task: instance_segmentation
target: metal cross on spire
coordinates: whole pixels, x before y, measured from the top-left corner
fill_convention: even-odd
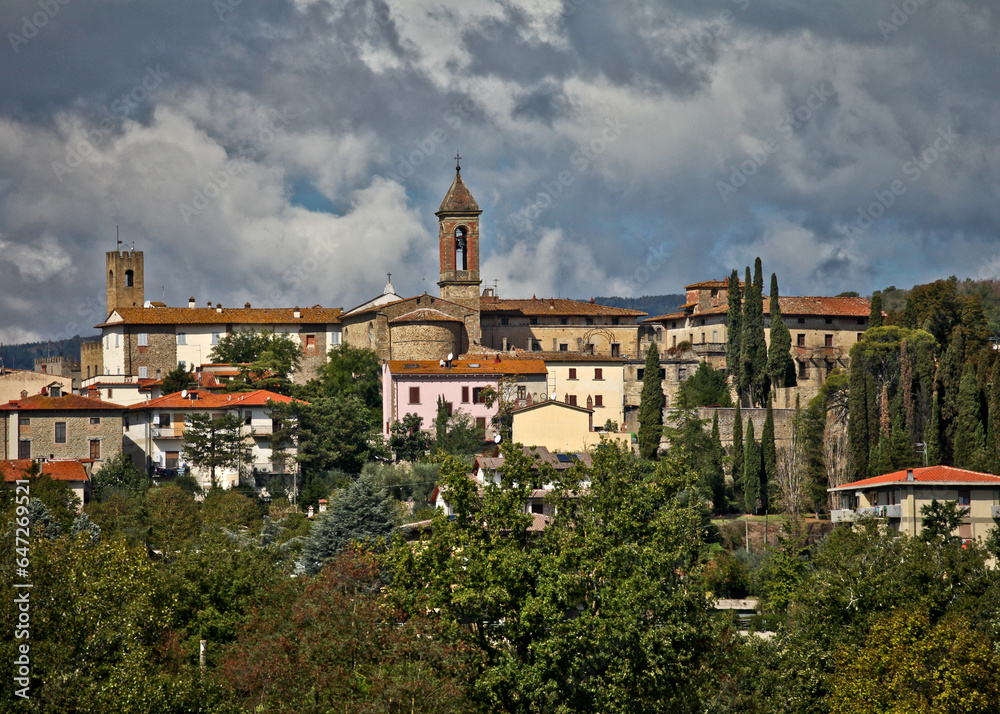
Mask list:
[[[460,154],[456,153],[456,158],[455,156],[456,162],[456,171],[460,172],[460,158],[461,160]]]

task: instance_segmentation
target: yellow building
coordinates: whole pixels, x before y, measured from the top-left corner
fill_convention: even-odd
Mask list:
[[[911,536],[919,536],[922,530],[921,508],[934,501],[956,501],[968,514],[954,534],[964,539],[984,538],[994,526],[996,518],[1000,518],[1000,476],[946,466],[933,466],[894,472],[828,489],[832,496],[835,508],[831,513],[832,522],[850,522],[859,517],[872,516],[886,520],[889,527]]]
[[[543,447],[552,452],[585,452],[601,442],[602,437],[629,446],[631,438],[629,434],[600,432],[594,430],[594,410],[569,404],[559,401],[549,400],[518,408],[512,412],[512,441],[528,447]]]

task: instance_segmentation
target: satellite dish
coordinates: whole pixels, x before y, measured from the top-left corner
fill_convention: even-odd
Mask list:
[[[449,353],[447,357],[447,361],[449,362],[453,360],[453,353]]]
[[[187,390],[182,390],[181,392],[181,396],[182,398],[186,398],[188,395],[188,394]]]
[[[445,365],[445,360],[440,360],[439,362],[439,366],[442,367],[446,366]]]
[[[502,440],[502,436],[500,434],[496,434],[494,438],[494,443],[496,444],[500,444]]]

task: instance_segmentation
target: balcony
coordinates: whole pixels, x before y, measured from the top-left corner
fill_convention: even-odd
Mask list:
[[[152,438],[159,438],[169,439],[176,438],[183,438],[184,434],[184,428],[172,428],[168,427],[164,428],[160,427],[152,427]]]
[[[706,342],[708,343],[696,343],[692,344],[692,350],[697,354],[725,354],[727,347],[726,343]]]
[[[1000,505],[991,505],[991,517],[995,519],[1000,519]]]
[[[855,511],[852,509],[836,509],[831,511],[831,522],[835,523],[846,522],[852,522],[855,518]]]
[[[855,509],[840,509],[831,511],[831,521],[835,523],[840,522],[851,522],[860,517],[895,518],[902,518],[902,504],[886,505],[871,507],[862,507]]]

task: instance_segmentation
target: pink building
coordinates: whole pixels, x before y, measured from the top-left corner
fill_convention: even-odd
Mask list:
[[[516,382],[514,398],[520,402],[533,392],[546,392],[547,369],[542,361],[514,359],[504,356],[483,355],[482,357],[468,356],[442,364],[438,361],[405,361],[389,360],[383,364],[383,434],[388,438],[393,420],[402,420],[406,414],[413,413],[423,418],[422,429],[431,430],[437,414],[438,397],[443,396],[452,412],[464,411],[485,429],[488,438],[492,438],[491,418],[497,414],[497,405],[488,408],[481,395],[485,387],[496,388],[501,377],[512,377]]]

